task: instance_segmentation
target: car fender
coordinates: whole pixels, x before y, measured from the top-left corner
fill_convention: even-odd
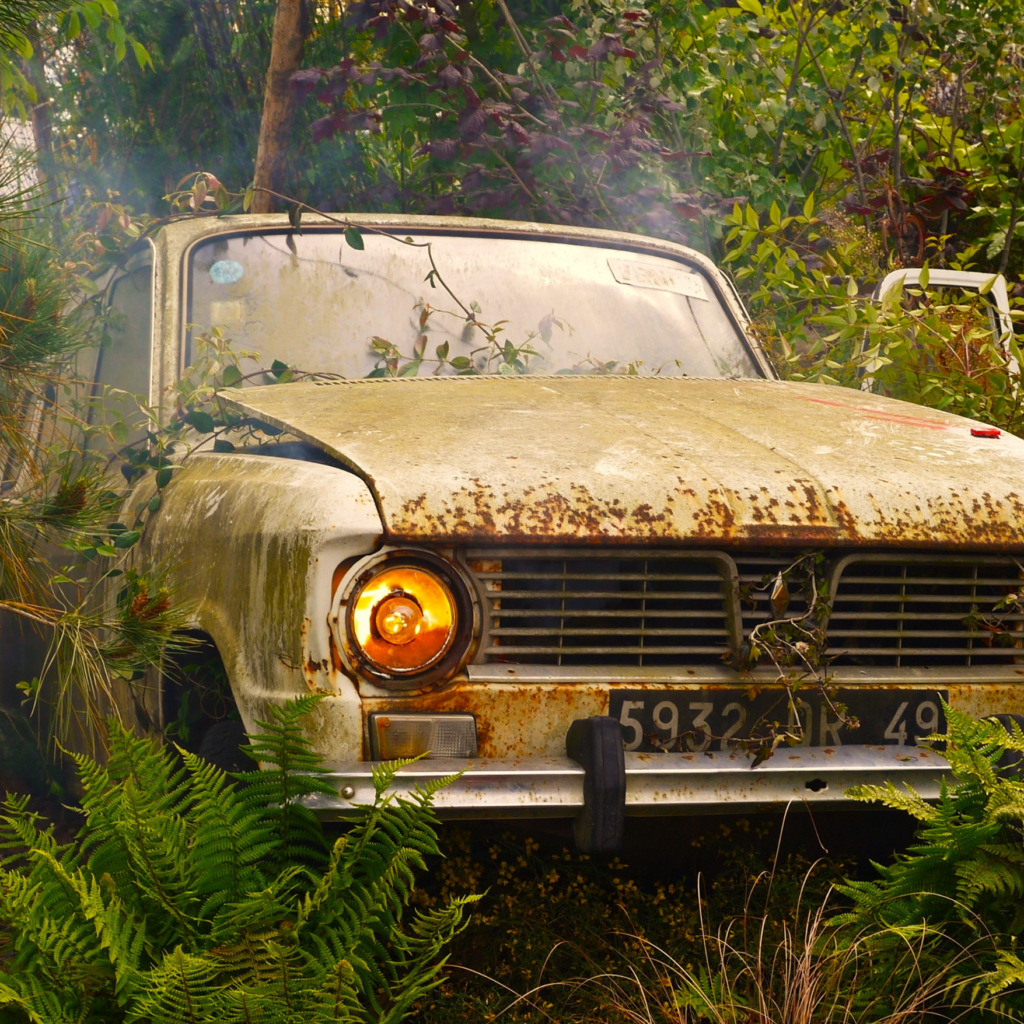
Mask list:
[[[348,559],[369,553],[381,543],[382,525],[372,495],[363,480],[340,468],[307,462],[242,454],[196,453],[179,465],[162,493],[159,509],[151,514],[139,546],[138,561],[165,574],[172,600],[182,608],[190,627],[208,633],[218,648],[246,729],[265,717],[267,707],[307,692],[325,694],[311,729],[313,742],[327,757],[359,757],[363,743],[358,691],[332,651],[328,618],[336,569]],[[156,489],[151,479],[136,489],[128,503],[135,509]]]

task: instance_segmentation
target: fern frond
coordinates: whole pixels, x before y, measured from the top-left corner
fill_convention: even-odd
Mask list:
[[[124,906],[115,894],[106,894],[102,882],[94,877],[90,878],[82,871],[69,872],[46,852],[39,851],[37,857],[48,860],[55,876],[61,877],[66,885],[77,894],[79,903],[78,911],[83,918],[93,924],[98,949],[106,952],[115,974],[115,993],[120,999],[133,990],[138,980],[138,972],[144,953],[152,953],[147,947],[145,922],[137,920]]]
[[[212,1024],[219,1019],[220,1001],[217,997],[219,991],[217,963],[209,957],[188,954],[179,946],[162,958],[161,962],[140,979],[140,992],[125,1020],[129,1022],[159,1022],[163,1024]]]
[[[323,777],[328,772],[308,743],[302,721],[323,698],[318,695],[309,695],[289,702],[282,706],[270,705],[270,720],[257,722],[260,731],[252,735],[246,753],[255,760],[271,768],[235,775],[247,785],[240,795],[247,810],[268,814],[278,840],[271,857],[278,866],[300,862],[321,869],[327,860],[327,848],[319,820],[302,802],[304,797],[316,795],[337,797],[335,786]]]
[[[268,770],[244,774],[245,788],[194,755],[181,751],[181,759],[112,725],[107,764],[77,758],[83,782],[83,824],[75,842],[62,847],[19,798],[9,798],[0,813],[0,925],[11,938],[12,957],[0,959],[0,1007],[40,1024],[93,1024],[99,1020],[159,1024],[396,1023],[439,981],[445,946],[462,926],[468,898],[427,914],[417,913],[403,929],[417,873],[438,850],[432,799],[443,779],[404,799],[386,793],[395,766],[381,773],[374,804],[360,809],[354,828],[328,850],[321,824],[302,801],[312,795],[335,792],[304,735],[302,717],[315,707],[316,697],[273,708],[253,748]]]
[[[889,780],[882,785],[866,785],[851,787],[845,794],[850,799],[866,803],[876,802],[895,810],[902,810],[923,822],[932,821],[935,816],[935,808],[910,789],[900,790]]]
[[[235,784],[220,770],[188,751],[179,751],[191,779],[191,818],[194,828],[188,852],[189,872],[198,898],[204,900],[196,916],[205,921],[225,904],[235,901],[242,892],[263,890],[268,881],[258,867],[275,847],[272,827],[266,816],[250,806],[239,797]]]

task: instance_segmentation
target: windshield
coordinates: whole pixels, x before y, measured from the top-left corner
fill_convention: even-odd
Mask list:
[[[253,366],[278,361],[304,371],[335,374],[348,378],[439,373],[495,373],[624,372],[715,377],[761,375],[740,331],[708,279],[687,263],[645,253],[538,239],[362,233],[364,249],[352,248],[341,231],[308,230],[302,234],[269,233],[219,237],[196,247],[191,258],[189,298],[190,337],[219,327],[238,350],[253,352]]]

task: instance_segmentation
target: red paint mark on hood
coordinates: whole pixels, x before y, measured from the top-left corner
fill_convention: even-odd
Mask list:
[[[939,421],[935,421],[902,414],[885,412],[871,408],[842,402],[802,395],[795,396],[803,401],[844,409],[853,412],[858,412],[872,419],[904,425],[944,431],[950,429],[949,424]]]

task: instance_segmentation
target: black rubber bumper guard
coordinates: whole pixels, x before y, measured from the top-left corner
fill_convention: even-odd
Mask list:
[[[611,716],[596,716],[585,719],[577,719],[571,724],[566,737],[566,755],[584,769],[584,807],[573,821],[574,836],[577,848],[582,852],[592,854],[610,854],[619,851],[623,840],[626,811],[626,778],[624,749],[621,724]]]

